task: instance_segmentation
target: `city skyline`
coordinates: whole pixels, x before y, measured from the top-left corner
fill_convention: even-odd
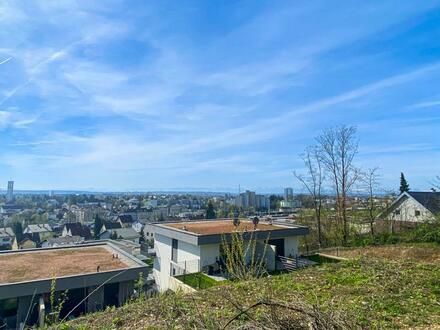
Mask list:
[[[357,126],[360,150],[355,165],[364,168],[379,167],[384,188],[398,190],[400,172],[404,172],[412,190],[429,190],[434,177],[440,174],[440,142],[435,137],[440,127],[440,60],[438,14],[440,2],[406,3],[391,1],[376,3],[355,2],[339,7],[327,2],[297,2],[293,4],[251,1],[214,3],[190,2],[186,4],[107,1],[92,4],[88,2],[4,1],[0,5],[0,128],[3,139],[0,148],[0,185],[3,190],[9,178],[16,182],[16,190],[88,190],[103,191],[166,190],[237,191],[239,184],[245,189],[261,192],[292,186],[298,192],[300,184],[294,179],[293,170],[301,171],[303,166],[299,155],[323,129],[341,124]]]

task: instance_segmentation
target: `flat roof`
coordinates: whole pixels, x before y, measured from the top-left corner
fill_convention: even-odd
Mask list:
[[[259,223],[255,229],[253,222],[252,221],[246,220],[240,220],[239,226],[234,226],[233,221],[229,219],[223,220],[211,220],[200,222],[188,222],[174,223],[164,224],[164,226],[173,228],[178,229],[200,235],[226,234],[235,232],[254,231],[266,231],[282,230],[286,228],[282,226],[260,223]]]
[[[242,232],[246,238],[252,236],[257,239],[272,239],[306,235],[310,233],[308,227],[296,225],[259,223],[255,230],[252,221],[240,219],[240,226],[234,227],[232,219],[223,219],[221,220],[211,220],[183,222],[165,223],[156,223],[151,225],[154,227],[155,239],[161,239],[156,235],[161,235],[167,237],[183,241],[194,245],[215,244],[221,243],[225,239],[231,241],[232,232]]]
[[[60,248],[38,249],[11,251],[7,253],[0,253],[0,285],[12,283],[79,275],[94,273],[98,273],[97,269],[99,265],[99,272],[103,272],[115,270],[121,270],[140,265],[138,264],[108,244],[100,244],[102,245],[68,247]],[[112,256],[118,254],[118,259]]]

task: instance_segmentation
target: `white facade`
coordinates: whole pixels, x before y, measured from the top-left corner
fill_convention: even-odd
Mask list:
[[[429,220],[434,219],[434,215],[426,208],[416,200],[406,193],[400,195],[396,201],[392,204],[385,214],[385,219],[395,221],[420,222],[424,222]]]
[[[171,264],[171,254],[172,238],[167,237],[162,235],[156,234],[154,242],[154,247],[156,254],[155,261],[154,259],[153,275],[157,286],[161,291],[165,291],[169,288],[170,284]]]
[[[172,287],[172,276],[182,274],[178,272],[185,270],[186,273],[193,273],[202,271],[220,259],[220,249],[221,243],[199,245],[194,245],[177,239],[177,255],[174,262],[172,259],[172,254],[173,238],[156,233],[154,247],[156,254],[153,271],[153,275],[157,286],[160,291],[166,291]],[[268,270],[274,270],[276,261],[276,247],[272,245],[265,246],[264,240],[257,240],[256,254],[262,254],[265,248],[265,257]],[[296,256],[298,253],[298,236],[284,237],[284,256]]]

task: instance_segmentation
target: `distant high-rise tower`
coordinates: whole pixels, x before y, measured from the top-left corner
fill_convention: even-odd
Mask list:
[[[289,187],[284,189],[284,200],[287,201],[292,201],[293,199],[293,189]]]
[[[14,181],[8,181],[7,194],[7,200],[10,201],[13,199],[13,193],[14,185]]]

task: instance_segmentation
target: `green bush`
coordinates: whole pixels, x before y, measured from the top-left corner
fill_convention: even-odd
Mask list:
[[[419,225],[412,230],[406,233],[406,238],[408,242],[423,242],[436,243],[440,244],[440,219],[437,219],[432,222],[424,223]]]

